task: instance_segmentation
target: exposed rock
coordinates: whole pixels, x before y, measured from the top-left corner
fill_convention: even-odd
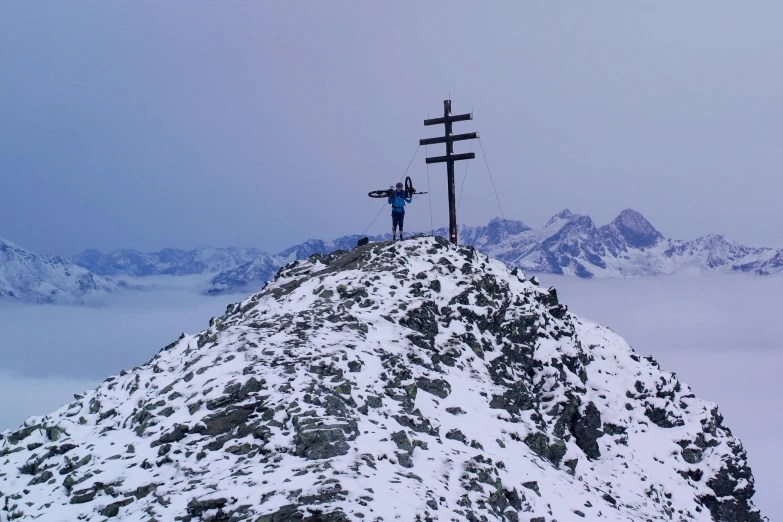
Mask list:
[[[583,450],[588,459],[595,459],[601,456],[600,449],[596,440],[604,434],[600,431],[601,423],[601,415],[595,405],[591,401],[586,407],[582,413],[577,413],[574,419],[573,430],[577,445]]]
[[[530,410],[534,408],[534,397],[529,391],[526,384],[522,381],[518,381],[511,386],[501,395],[494,395],[490,404],[490,408],[505,409],[510,415],[516,415],[526,410]]]
[[[223,508],[228,504],[228,500],[224,498],[215,498],[217,499],[202,500],[192,499],[187,505],[187,513],[192,516],[200,516],[206,511]]]
[[[447,381],[440,379],[431,380],[425,377],[420,377],[416,383],[419,388],[440,398],[445,399],[451,392],[451,386]]]
[[[109,517],[114,517],[118,515],[121,508],[127,506],[133,502],[133,498],[128,498],[112,503],[98,511],[102,516]]]
[[[346,455],[351,448],[346,441],[346,437],[341,427],[336,426],[334,427],[326,427],[308,430],[299,433],[297,437],[296,454],[305,457],[310,460],[326,459],[342,455]]]

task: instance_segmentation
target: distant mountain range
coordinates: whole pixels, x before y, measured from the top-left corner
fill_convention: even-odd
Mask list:
[[[0,237],[0,298],[10,298],[22,301],[44,303],[80,303],[85,296],[105,293],[130,288],[124,281],[113,281],[94,274],[87,270],[61,257],[35,254]]]
[[[609,224],[597,228],[591,218],[564,210],[555,215],[541,229],[533,229],[521,221],[493,219],[485,226],[459,226],[459,243],[474,246],[483,253],[527,272],[572,275],[583,278],[651,276],[674,273],[691,267],[706,272],[745,272],[766,276],[783,271],[783,249],[747,247],[719,235],[709,235],[688,241],[667,239],[638,212],[629,209],[623,211]],[[9,242],[0,240],[0,295],[28,301],[53,302],[77,302],[85,295],[128,288],[127,284],[109,279],[118,276],[215,274],[204,291],[208,295],[252,291],[274,277],[279,268],[293,261],[306,259],[312,255],[352,249],[361,235],[347,235],[331,241],[311,239],[275,254],[269,254],[254,248],[219,248],[207,247],[190,250],[166,249],[151,254],[132,250],[120,250],[106,254],[93,250],[84,251],[69,260],[59,257],[36,255]],[[390,234],[370,237],[373,242],[391,240]],[[435,235],[447,237],[447,229],[435,230]]]
[[[486,254],[501,260],[510,266],[518,266],[526,271],[570,275],[586,278],[599,277],[629,277],[671,274],[687,268],[694,267],[706,272],[746,272],[761,275],[769,275],[783,270],[783,249],[746,247],[720,235],[708,235],[690,241],[667,239],[637,211],[626,209],[610,223],[601,227],[596,227],[590,217],[564,210],[552,217],[542,229],[534,230],[520,222],[510,223],[508,233],[501,220],[495,219],[475,238],[465,238]]]
[[[188,275],[219,272],[253,260],[266,254],[260,250],[253,248],[220,248],[204,247],[192,250],[166,249],[152,253],[143,253],[137,250],[125,249],[104,254],[96,250],[87,250],[72,257],[72,261],[98,275],[105,276],[127,275],[137,277],[155,275]]]
[[[639,213],[630,209],[625,210],[610,223],[597,228],[590,217],[573,213],[566,209],[555,215],[540,229],[533,229],[520,221],[494,219],[485,226],[459,226],[459,243],[473,246],[485,254],[530,273],[550,273],[588,278],[599,277],[632,277],[670,274],[692,267],[708,272],[744,272],[767,275],[783,271],[783,249],[756,248],[740,245],[720,235],[709,235],[690,241],[667,239]],[[326,253],[339,249],[351,249],[361,236],[351,235],[328,242],[312,240],[288,249],[276,255],[263,255],[254,260],[217,274],[204,292],[208,294],[242,291],[271,279],[280,267],[294,260],[304,259],[315,253]],[[374,241],[389,240],[390,234],[369,238]],[[435,235],[447,237],[447,230],[442,228],[435,231]]]

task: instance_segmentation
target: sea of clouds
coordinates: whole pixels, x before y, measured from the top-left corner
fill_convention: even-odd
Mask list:
[[[675,372],[700,397],[718,403],[726,423],[743,442],[756,479],[756,503],[771,520],[783,519],[783,500],[778,493],[779,470],[783,468],[782,436],[783,420],[779,413],[783,395],[780,376],[783,371],[783,335],[779,309],[783,298],[783,277],[683,274],[672,276],[634,279],[585,280],[540,274],[541,285],[553,285],[572,312],[614,329],[642,355],[653,355],[664,369]],[[47,413],[70,401],[72,395],[95,386],[107,377],[143,363],[183,332],[194,333],[206,327],[211,317],[221,315],[229,303],[240,301],[245,295],[207,297],[200,294],[208,279],[203,276],[143,278],[135,282],[153,287],[149,291],[117,294],[90,301],[84,306],[26,305],[0,300],[0,430],[16,428],[29,416]]]
[[[203,276],[162,276],[137,279],[133,282],[147,286],[150,290],[110,294],[89,300],[85,306],[21,304],[14,301],[0,300],[0,421],[0,430],[18,427],[28,416],[48,413],[72,399],[72,395],[94,387],[107,377],[141,364],[153,357],[160,349],[178,338],[182,332],[194,333],[206,328],[211,317],[222,315],[227,305],[242,299],[243,295],[208,297],[200,294],[209,279]]]

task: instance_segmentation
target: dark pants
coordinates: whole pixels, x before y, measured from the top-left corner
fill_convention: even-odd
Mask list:
[[[403,225],[405,213],[403,212],[396,212],[392,211],[392,224],[393,230],[397,229],[398,225],[401,232],[403,231]]]

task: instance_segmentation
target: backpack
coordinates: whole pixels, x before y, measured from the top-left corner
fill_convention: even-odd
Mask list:
[[[391,197],[393,197],[392,206],[394,212],[404,212],[405,198],[407,197],[407,193],[403,190],[401,195],[399,196],[396,190],[392,192]],[[402,205],[398,206],[397,203],[398,199],[402,199]]]

